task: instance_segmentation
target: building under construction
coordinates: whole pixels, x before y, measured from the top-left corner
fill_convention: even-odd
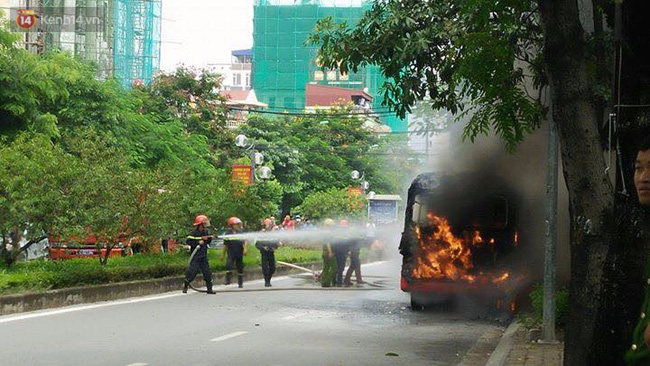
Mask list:
[[[26,48],[35,53],[40,53],[58,49],[70,52],[76,56],[90,61],[96,64],[98,76],[102,78],[115,77],[127,88],[137,83],[148,83],[159,68],[160,61],[161,27],[161,0],[15,0],[10,3],[12,9],[34,9],[36,16],[35,28],[24,34]],[[98,23],[75,22],[73,27],[63,27],[59,24],[44,21],[52,16],[58,19],[63,17],[79,19],[80,15],[84,19],[99,19]]]
[[[384,98],[378,91],[385,79],[377,66],[369,66],[362,68],[356,73],[342,74],[339,70],[323,68],[317,60],[317,47],[305,45],[305,41],[319,19],[331,16],[337,22],[345,22],[351,26],[356,24],[373,3],[368,0],[255,0],[254,9],[253,74],[253,86],[260,102],[268,104],[270,110],[291,111],[299,111],[305,109],[306,99],[305,95],[306,85],[315,84],[357,89],[362,90],[373,96],[372,106],[375,111],[386,111],[386,107],[381,106]],[[386,124],[394,131],[406,131],[407,122],[385,112],[381,117],[382,122]]]

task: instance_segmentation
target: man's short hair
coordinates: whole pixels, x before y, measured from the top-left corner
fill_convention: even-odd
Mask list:
[[[638,147],[638,151],[645,151],[650,149],[650,135],[647,135],[641,142]]]

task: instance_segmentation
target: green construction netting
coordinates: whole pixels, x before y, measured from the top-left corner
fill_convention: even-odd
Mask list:
[[[310,83],[358,89],[366,89],[373,97],[373,107],[375,111],[386,111],[386,107],[382,106],[383,97],[378,91],[385,78],[376,66],[366,67],[353,74],[343,75],[336,70],[325,70],[318,64],[316,48],[303,44],[319,19],[331,16],[338,22],[345,22],[349,25],[355,25],[371,5],[371,1],[353,0],[256,0],[254,7],[253,74],[252,81],[257,96],[260,101],[268,104],[271,110],[299,111],[305,108],[305,86]],[[408,123],[392,115],[382,114],[380,119],[394,131],[405,131]]]
[[[114,76],[127,88],[132,86],[134,82],[140,81],[146,83],[150,82],[155,71],[159,69],[160,60],[161,28],[161,0],[114,0],[114,39],[113,52]]]

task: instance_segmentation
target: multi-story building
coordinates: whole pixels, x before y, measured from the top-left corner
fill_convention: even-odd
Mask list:
[[[378,133],[385,133],[390,132],[390,128],[386,125],[381,124],[380,116],[373,112],[372,107],[373,97],[363,90],[333,86],[314,84],[307,84],[305,90],[305,111],[311,113],[317,113],[330,109],[334,106],[349,107],[351,115],[357,115],[362,118],[365,127],[370,131]]]
[[[223,76],[222,87],[226,90],[251,90],[251,78],[252,50],[250,49],[246,49],[242,50],[235,50],[231,52],[231,64],[221,64],[217,63],[208,65],[211,71],[221,74]]]
[[[337,22],[345,21],[350,25],[356,24],[373,3],[368,0],[255,0],[254,9],[253,71],[252,84],[260,101],[267,104],[271,110],[302,111],[306,106],[306,85],[320,85],[362,90],[373,97],[371,103],[375,111],[386,111],[386,107],[382,106],[383,96],[378,91],[385,79],[377,66],[362,67],[358,72],[345,74],[336,69],[323,68],[317,57],[317,47],[305,45],[305,41],[319,19],[330,16]],[[382,122],[387,125],[394,131],[406,131],[407,122],[389,113],[378,113]]]
[[[126,87],[151,81],[160,64],[161,22],[161,0],[0,0],[6,16],[10,18],[10,22],[15,22],[16,10],[35,10],[35,25],[23,36],[26,48],[35,53],[40,53],[56,49],[68,51],[78,57],[91,61],[96,65],[98,77],[103,78],[114,76]],[[75,19],[73,25],[63,26],[53,19]],[[84,23],[79,19],[97,19],[97,22]]]

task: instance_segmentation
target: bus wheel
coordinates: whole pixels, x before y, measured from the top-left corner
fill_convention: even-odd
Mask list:
[[[411,307],[412,311],[420,311],[424,310],[424,306],[415,298],[414,294],[411,294]]]

